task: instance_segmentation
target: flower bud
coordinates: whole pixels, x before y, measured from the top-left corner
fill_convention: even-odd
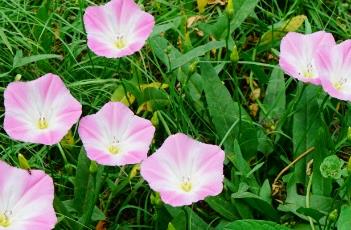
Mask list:
[[[19,153],[18,156],[19,163],[21,168],[26,170],[30,170],[30,166],[27,160],[23,155]]]
[[[96,173],[98,169],[98,166],[96,162],[95,161],[91,161],[91,163],[89,167],[89,172],[92,174]]]
[[[230,18],[232,18],[234,14],[234,7],[233,0],[228,0],[228,1],[225,11],[229,17]]]

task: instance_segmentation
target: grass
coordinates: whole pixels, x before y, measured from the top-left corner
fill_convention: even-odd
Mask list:
[[[347,136],[347,129],[351,125],[349,103],[327,97],[319,88],[301,84],[276,70],[281,36],[270,37],[277,28],[297,15],[306,15],[307,19],[297,29],[301,32],[324,30],[333,33],[339,42],[351,37],[350,1],[287,1],[250,1],[238,0],[234,1],[235,12],[229,28],[224,5],[208,5],[202,15],[198,13],[196,1],[185,0],[163,1],[138,1],[147,11],[154,15],[156,20],[155,31],[141,51],[131,56],[119,59],[108,59],[96,56],[86,47],[86,36],[82,22],[82,14],[88,5],[101,4],[107,1],[59,0],[9,0],[0,2],[0,92],[17,77],[28,81],[50,72],[57,74],[63,79],[73,95],[83,104],[83,115],[94,113],[113,96],[118,101],[127,91],[137,99],[130,107],[141,116],[153,120],[157,127],[156,136],[149,153],[153,153],[170,133],[183,132],[201,141],[221,145],[227,153],[224,190],[220,196],[200,202],[188,207],[176,208],[164,205],[138,174],[138,169],[132,166],[119,168],[92,165],[85,157],[75,125],[72,129],[74,144],[63,141],[61,145],[45,146],[17,142],[10,139],[3,129],[0,135],[0,158],[13,165],[19,165],[17,156],[20,152],[26,157],[32,168],[43,169],[55,179],[55,208],[60,221],[56,229],[93,229],[104,224],[110,229],[223,229],[226,223],[237,223],[225,229],[254,229],[256,222],[234,222],[243,219],[265,220],[298,229],[310,229],[311,225],[307,216],[318,220],[314,223],[315,229],[335,229],[343,223],[342,205],[349,205],[351,195],[345,192],[350,186],[347,174],[340,180],[333,182],[320,176],[319,166],[326,156],[334,154],[348,162],[351,144]],[[280,171],[310,147],[316,149],[286,171],[275,196],[271,196],[272,183]],[[230,58],[235,43],[240,61],[232,62]],[[203,16],[190,27],[186,27],[187,19],[199,15]],[[313,177],[306,173],[306,168],[313,157]],[[139,86],[153,83],[162,83],[143,90]],[[333,219],[328,216],[334,209],[339,214]],[[269,39],[262,41],[264,33]]]

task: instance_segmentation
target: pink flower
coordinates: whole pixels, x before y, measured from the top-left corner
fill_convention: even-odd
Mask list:
[[[323,47],[330,47],[336,44],[332,35],[323,31],[319,31],[311,34],[301,34],[293,32],[290,32],[282,39],[280,47],[280,55],[279,64],[282,69],[289,75],[301,81],[319,85],[320,83],[319,75],[320,71],[316,68],[315,61],[315,56],[317,51]]]
[[[68,131],[78,120],[82,111],[81,105],[77,100],[73,98],[69,91],[65,86],[62,80],[56,75],[49,73],[35,80],[27,82],[14,82],[9,84],[4,93],[5,114],[4,123],[4,128],[8,135],[12,138],[20,141],[50,145],[58,143]]]
[[[52,179],[41,170],[33,170],[29,171],[13,167],[0,160],[0,229],[17,230],[26,230],[30,229],[41,230],[53,229],[57,220],[53,207],[54,191],[54,187]]]
[[[102,6],[91,6],[86,9],[84,16],[84,24],[87,32],[88,40],[88,46],[96,55],[103,56],[110,58],[118,58],[124,56],[130,55],[140,50],[144,45],[146,40],[151,33],[155,23],[153,16],[141,10],[133,0],[113,0]]]
[[[161,199],[166,203],[175,206],[189,205],[194,202],[201,200],[208,196],[214,196],[219,194],[223,188],[223,165],[225,153],[217,146],[202,143],[192,139],[184,134],[178,133],[167,138],[161,147],[141,164],[141,175],[149,184],[152,189],[160,193]]]
[[[320,72],[320,76],[321,82],[323,89],[331,96],[343,100],[351,101],[351,44],[351,40],[347,40],[339,44],[327,49],[323,49],[318,52],[316,58],[316,65]]]
[[[81,119],[78,131],[89,158],[103,165],[119,166],[129,164],[139,163],[146,158],[155,130],[150,121],[135,115],[128,107],[121,103],[117,102],[108,102],[95,114],[86,116]]]

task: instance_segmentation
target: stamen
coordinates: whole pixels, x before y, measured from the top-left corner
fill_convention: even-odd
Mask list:
[[[118,35],[116,38],[116,40],[114,44],[117,49],[121,49],[125,48],[126,44],[126,40],[125,40],[123,35]]]
[[[5,213],[1,214],[0,215],[0,227],[9,227],[11,223],[8,217]]]
[[[342,78],[342,79],[334,83],[333,85],[335,89],[339,90],[346,84],[348,80],[346,78]]]
[[[38,120],[37,125],[38,128],[41,129],[47,129],[48,127],[48,123],[46,118],[41,116]]]
[[[184,176],[181,185],[180,183],[180,188],[185,192],[190,192],[192,189],[192,183],[190,181],[190,177],[185,178]]]
[[[308,64],[305,71],[303,72],[303,76],[306,78],[312,78],[316,77],[314,75],[313,68],[312,64]]]

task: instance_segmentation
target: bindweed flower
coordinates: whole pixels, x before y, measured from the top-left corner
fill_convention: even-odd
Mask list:
[[[62,80],[56,75],[49,73],[35,80],[26,82],[13,82],[8,85],[4,93],[5,114],[4,123],[4,128],[8,135],[13,139],[28,142],[48,145],[57,144],[65,135],[68,131],[78,120],[82,112],[82,105],[73,97],[65,86]]]
[[[341,100],[351,101],[351,75],[350,77],[351,69],[351,40],[347,40],[339,44],[327,49],[323,49],[317,54],[316,59],[316,65],[320,72],[320,77],[322,86],[325,91],[331,96],[337,98]]]
[[[102,165],[120,166],[122,165],[139,163],[146,158],[155,130],[150,121],[137,116],[125,105],[119,102],[109,102],[102,107],[96,114],[86,116],[81,119],[78,131],[88,156],[91,159]]]
[[[175,206],[189,205],[203,199],[208,196],[214,196],[219,194],[223,188],[223,172],[224,152],[217,146],[199,142],[191,138],[184,134],[179,133],[168,137],[160,148],[151,156],[142,162],[141,167],[141,175],[149,184],[152,189],[160,193],[161,199],[166,203]]]
[[[302,34],[294,32],[290,32],[282,39],[280,47],[280,53],[279,64],[283,71],[292,77],[304,82],[308,82],[313,84],[320,85],[320,78],[319,76],[320,72],[316,66],[315,62],[315,58],[317,51],[324,47],[330,47],[335,45],[335,41],[332,34],[323,31],[319,31],[311,34]]]
[[[54,192],[54,187],[52,179],[41,170],[33,170],[29,171],[13,167],[0,160],[0,229],[7,230],[29,230],[27,229],[44,230],[53,229],[57,221],[57,220],[53,206]]]
[[[91,6],[86,9],[84,16],[84,24],[87,32],[88,40],[88,46],[96,55],[103,56],[110,58],[117,58],[133,54],[141,49],[144,45],[146,40],[151,33],[155,23],[152,15],[141,10],[133,0],[113,0],[102,6]]]

